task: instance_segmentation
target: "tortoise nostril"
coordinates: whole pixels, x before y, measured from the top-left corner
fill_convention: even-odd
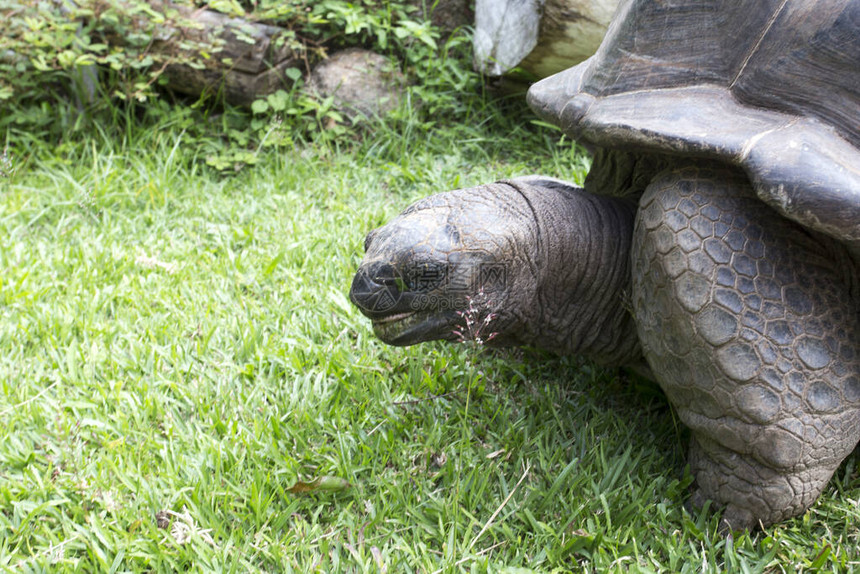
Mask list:
[[[400,276],[394,266],[388,263],[379,263],[367,269],[365,273],[367,278],[374,284],[387,286],[396,285]]]
[[[395,267],[388,263],[375,262],[370,264],[361,266],[353,279],[349,295],[352,302],[366,315],[373,317],[384,316],[391,313],[394,308],[400,303],[403,292],[403,283]]]

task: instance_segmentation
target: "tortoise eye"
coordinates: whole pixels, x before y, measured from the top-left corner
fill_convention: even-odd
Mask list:
[[[377,230],[375,229],[367,233],[367,234],[364,241],[364,251],[367,252],[372,241],[374,236],[375,236]]]

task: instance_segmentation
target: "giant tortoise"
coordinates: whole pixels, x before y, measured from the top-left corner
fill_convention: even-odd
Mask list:
[[[688,460],[696,481],[693,504],[710,500],[723,508],[724,526],[740,529],[767,525],[803,513],[817,498],[835,470],[860,440],[860,51],[860,0],[746,0],[732,3],[695,0],[628,0],[621,4],[599,52],[584,63],[533,85],[528,102],[540,117],[555,123],[593,153],[593,164],[582,189],[551,178],[529,177],[440,194],[415,203],[389,224],[368,234],[365,258],[353,282],[351,298],[373,322],[376,335],[395,346],[452,337],[465,306],[481,299],[493,301],[493,344],[526,344],[590,357],[605,365],[627,365],[655,378],[692,434]]]

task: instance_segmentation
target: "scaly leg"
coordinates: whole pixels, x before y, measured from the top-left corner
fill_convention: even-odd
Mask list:
[[[741,529],[770,524],[804,512],[816,499],[839,464],[860,440],[860,305],[852,297],[849,282],[857,273],[842,246],[811,234],[758,201],[743,174],[725,167],[680,168],[660,174],[644,192],[637,217],[633,248],[633,305],[640,339],[648,363],[681,418],[694,431],[689,460],[697,481],[699,500],[709,499],[726,508],[723,519],[730,527]]]

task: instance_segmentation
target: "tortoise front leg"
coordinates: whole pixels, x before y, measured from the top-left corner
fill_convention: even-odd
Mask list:
[[[698,484],[697,500],[709,499],[725,507],[724,521],[734,529],[767,525],[801,513],[814,502],[841,461],[852,451],[860,436],[860,313],[848,284],[854,271],[842,246],[813,236],[758,201],[742,173],[713,166],[704,168],[686,167],[661,173],[645,191],[637,217],[633,248],[633,308],[646,360],[681,418],[694,431],[689,460]]]

